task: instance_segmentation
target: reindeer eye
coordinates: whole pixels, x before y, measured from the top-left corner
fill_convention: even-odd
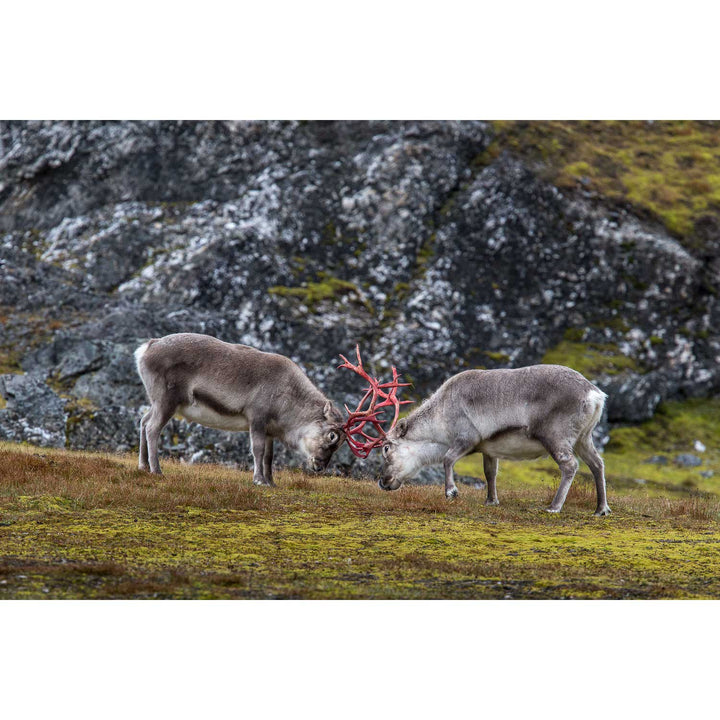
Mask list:
[[[391,447],[389,443],[388,443],[384,445],[382,451],[385,456],[387,455]]]
[[[332,431],[328,434],[328,439],[330,443],[334,443],[338,440],[338,436],[336,432]]]

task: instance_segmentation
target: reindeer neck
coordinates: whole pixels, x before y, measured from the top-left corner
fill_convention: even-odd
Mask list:
[[[306,376],[302,375],[302,377],[293,380],[297,380],[288,388],[290,401],[294,406],[297,415],[310,422],[322,419],[324,406],[328,400],[326,397]]]
[[[407,432],[405,436],[408,440],[428,442],[432,443],[438,440],[438,420],[434,399],[436,398],[432,397],[427,400],[407,417]]]

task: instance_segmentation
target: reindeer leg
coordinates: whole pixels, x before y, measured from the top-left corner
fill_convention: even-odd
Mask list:
[[[579,465],[577,460],[573,452],[572,446],[565,443],[561,444],[539,439],[558,465],[561,471],[561,481],[555,496],[547,512],[560,513],[571,485]]]
[[[265,451],[263,457],[263,466],[264,476],[269,485],[274,485],[272,471],[274,444],[273,438],[268,437],[266,442]]]
[[[253,482],[257,485],[270,486],[274,485],[272,479],[267,477],[264,472],[264,459],[268,440],[264,426],[251,426],[250,432],[251,438],[251,446],[254,462]]]
[[[485,477],[487,484],[487,497],[485,505],[495,506],[499,505],[496,488],[496,479],[498,467],[498,459],[484,454],[483,457],[483,468]]]
[[[594,516],[599,517],[609,515],[611,511],[608,505],[606,497],[606,488],[604,472],[604,463],[597,451],[593,443],[591,435],[589,434],[584,437],[580,438],[575,448],[581,459],[587,464],[593,475],[596,486],[597,506]]]
[[[145,427],[151,413],[148,410],[143,416],[140,421],[139,455],[139,461],[138,466],[140,470],[149,471],[150,469],[148,458],[148,449],[146,427]]]
[[[453,468],[455,463],[460,459],[472,451],[474,444],[461,440],[456,440],[446,453],[443,459],[443,466],[445,473],[445,494],[448,499],[456,498],[459,493],[454,481]]]
[[[173,404],[168,402],[154,404],[151,409],[143,424],[146,436],[148,456],[150,471],[155,474],[162,474],[161,471],[158,458],[158,443],[161,432],[176,410],[178,404]]]

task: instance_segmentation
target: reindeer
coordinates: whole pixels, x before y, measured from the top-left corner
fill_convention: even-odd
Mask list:
[[[135,351],[137,368],[152,406],[140,421],[139,469],[161,474],[158,458],[158,441],[162,429],[176,412],[186,419],[216,429],[235,431],[249,431],[254,462],[253,482],[257,485],[274,486],[272,474],[273,442],[275,438],[303,454],[313,471],[323,471],[345,438],[341,414],[293,361],[282,355],[264,352],[245,345],[227,343],[206,335],[190,333],[179,333],[147,341]]]
[[[482,453],[484,473],[487,481],[487,505],[498,505],[496,482],[499,459],[528,460],[550,455],[561,469],[561,482],[548,512],[560,513],[578,467],[575,452],[588,465],[595,479],[597,500],[594,516],[605,516],[611,512],[607,503],[603,461],[592,443],[592,432],[602,414],[606,395],[576,371],[559,365],[538,365],[515,369],[465,371],[450,378],[429,398],[406,418],[394,422],[387,434],[381,430],[376,439],[364,434],[367,439],[366,453],[381,445],[384,464],[379,485],[382,490],[396,490],[424,466],[442,463],[445,471],[445,496],[454,499],[458,494],[453,475],[453,467],[459,459],[475,452]],[[344,427],[348,437],[357,431],[349,420]],[[369,409],[357,416],[375,417]]]

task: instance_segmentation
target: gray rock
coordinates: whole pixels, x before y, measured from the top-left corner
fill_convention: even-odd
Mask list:
[[[123,406],[109,406],[94,410],[83,410],[74,414],[69,418],[67,426],[67,446],[73,449],[80,449],[128,452],[138,447],[139,415],[134,409],[129,409]]]
[[[423,468],[412,481],[412,484],[425,485],[439,485],[444,484],[444,472],[442,467],[436,465]]]
[[[93,341],[66,335],[60,331],[50,342],[35,349],[24,357],[22,363],[24,367],[36,374],[42,371],[47,377],[51,377],[60,382],[72,379],[83,374],[99,368],[107,361],[104,355],[104,343],[100,340]]]
[[[6,400],[6,406],[0,410],[0,438],[17,442],[24,441],[46,447],[65,447],[65,426],[67,415],[65,411],[65,401],[37,377],[30,375],[0,374],[0,395]]]
[[[605,379],[598,384],[608,396],[607,405],[607,411],[609,422],[640,422],[651,418],[660,402],[668,395],[667,382],[663,373],[657,371],[643,376],[639,376],[633,373],[625,373],[617,377]]]
[[[668,460],[667,456],[661,455],[653,455],[642,462],[648,464],[653,464],[661,466],[664,466],[668,464]]]
[[[678,465],[682,467],[694,467],[702,465],[702,459],[695,455],[691,454],[680,454],[675,457],[674,462]]]

